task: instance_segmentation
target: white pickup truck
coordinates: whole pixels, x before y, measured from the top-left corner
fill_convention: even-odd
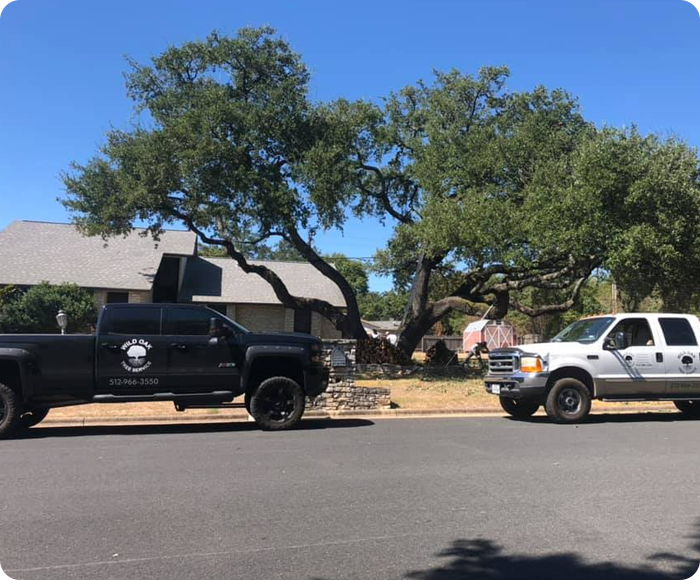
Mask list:
[[[574,423],[583,421],[589,413],[592,399],[608,401],[673,401],[678,409],[689,417],[700,418],[700,321],[694,315],[657,314],[625,314],[598,316],[580,320],[567,327],[549,342],[525,345],[519,348],[497,349],[490,354],[489,372],[485,379],[487,392],[499,396],[503,409],[513,417],[524,418],[533,415],[543,404],[549,417],[557,423]]]

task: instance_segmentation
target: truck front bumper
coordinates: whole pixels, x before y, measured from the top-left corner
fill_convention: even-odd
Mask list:
[[[304,371],[304,377],[306,394],[310,397],[315,397],[321,394],[328,388],[329,378],[329,368],[324,366],[313,366]]]
[[[532,398],[543,397],[546,393],[547,384],[549,372],[533,373],[524,373],[516,372],[509,375],[498,375],[494,374],[486,376],[485,381],[486,391],[491,394],[517,399]]]

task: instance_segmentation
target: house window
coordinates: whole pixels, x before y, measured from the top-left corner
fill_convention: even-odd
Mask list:
[[[129,296],[128,292],[107,292],[106,301],[107,304],[120,303],[129,303]]]
[[[299,309],[295,310],[294,319],[294,332],[304,333],[311,334],[311,319],[312,313],[310,309]]]

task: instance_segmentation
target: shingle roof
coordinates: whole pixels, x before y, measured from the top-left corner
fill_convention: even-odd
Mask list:
[[[180,296],[180,300],[191,300],[195,302],[223,303],[280,304],[270,285],[262,278],[255,274],[246,274],[232,258],[196,258],[188,260]],[[337,307],[346,307],[345,302],[337,286],[308,263],[296,262],[252,261],[251,263],[264,264],[278,274],[285,283],[291,294],[304,297],[322,299]]]
[[[391,320],[371,321],[362,319],[363,326],[367,329],[372,329],[384,331],[397,331],[401,325],[401,321],[397,320]]]
[[[66,282],[75,283],[83,287],[129,290],[151,290],[153,280],[164,254],[172,255],[191,256],[196,252],[196,236],[193,232],[172,230],[164,233],[157,245],[152,238],[139,235],[143,230],[136,230],[126,238],[120,237],[108,239],[107,245],[100,237],[84,237],[71,224],[23,221],[15,221],[0,233],[0,284],[33,285],[46,281],[55,284]]]

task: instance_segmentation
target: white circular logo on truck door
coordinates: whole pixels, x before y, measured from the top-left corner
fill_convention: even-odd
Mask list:
[[[686,351],[682,352],[678,355],[679,365],[679,369],[681,373],[686,374],[690,374],[695,372],[696,368],[695,355],[691,352]]]
[[[121,348],[124,358],[121,362],[122,367],[129,372],[136,373],[141,373],[148,369],[152,363],[148,358],[149,351],[152,349],[152,345],[147,341],[142,339],[131,339],[123,344]]]

